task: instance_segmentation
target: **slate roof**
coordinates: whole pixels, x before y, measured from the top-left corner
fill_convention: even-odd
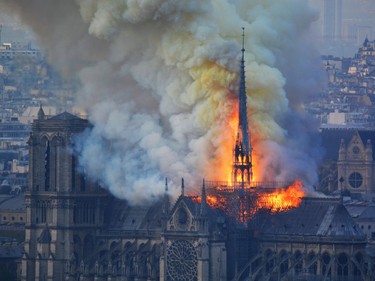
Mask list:
[[[18,259],[22,257],[23,253],[23,245],[19,243],[18,243],[13,239],[4,237],[0,237],[0,260]]]
[[[60,132],[63,130],[74,132],[81,132],[85,129],[90,127],[89,121],[86,119],[82,119],[72,114],[67,112],[62,113],[54,116],[50,118],[37,119],[33,121],[32,128],[33,134],[36,134],[41,131]]]
[[[222,225],[225,223],[223,222],[228,222],[225,215],[223,211],[219,209],[211,208],[207,203],[206,208],[206,215],[208,219],[209,225],[209,231],[212,231],[217,228],[218,225]],[[178,206],[180,201],[183,201],[186,205],[194,217],[200,216],[201,204],[195,200],[196,196],[180,196],[174,206],[170,213],[173,214]]]
[[[25,201],[24,196],[25,195],[21,194],[17,196],[8,196],[3,198],[2,196],[0,199],[0,210],[6,210],[21,211],[25,211]]]
[[[129,205],[126,201],[114,198],[112,198],[105,215],[105,229],[111,231],[160,231],[163,207],[163,203],[162,199],[149,206],[135,206]],[[199,215],[201,204],[195,201],[193,197],[185,196],[180,196],[174,204],[172,209],[170,210],[169,215],[173,214],[180,203],[183,200],[187,207],[194,217]],[[212,230],[216,228],[217,224],[222,224],[226,221],[222,211],[217,209],[211,209],[207,204],[207,213],[209,224],[209,229]]]
[[[65,112],[62,113],[54,116],[48,119],[51,120],[77,120],[82,119],[72,114],[65,111]]]
[[[358,216],[358,220],[361,221],[361,220],[366,221],[372,220],[375,221],[375,206],[369,206]]]
[[[287,236],[293,239],[292,237],[301,236],[307,238],[324,238],[337,242],[341,240],[357,240],[366,242],[366,237],[361,230],[357,226],[343,205],[337,201],[329,199],[304,198],[300,206],[289,211],[273,214],[261,212],[249,223],[250,228],[258,233],[259,237],[266,236]]]
[[[367,130],[346,129],[340,128],[335,129],[323,129],[320,134],[322,143],[325,153],[324,159],[338,160],[338,154],[341,141],[342,138],[347,146],[354,135],[357,131],[364,145],[366,146],[367,140],[371,140],[373,146],[375,143],[375,131]],[[375,149],[373,149],[373,159],[375,159]]]
[[[133,206],[129,205],[126,201],[114,198],[112,198],[108,208],[105,215],[105,224],[107,229],[112,230],[128,230],[132,231],[137,230],[157,230],[161,228],[162,204],[161,200],[149,206]]]

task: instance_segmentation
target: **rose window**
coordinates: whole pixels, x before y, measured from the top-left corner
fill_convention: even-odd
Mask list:
[[[168,247],[166,256],[167,260],[167,275],[169,281],[197,281],[197,254],[195,249],[193,245],[189,242],[185,240],[176,240]]]

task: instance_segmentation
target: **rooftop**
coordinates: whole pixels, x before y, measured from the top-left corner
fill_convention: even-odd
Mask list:
[[[308,198],[304,198],[299,207],[286,212],[282,212],[274,214],[266,212],[260,212],[250,223],[250,227],[256,231],[261,239],[265,236],[271,236],[275,237],[280,236],[296,237],[296,236],[308,238],[314,237],[326,239],[330,239],[338,243],[343,240],[348,240],[366,241],[366,237],[362,231],[358,228],[346,209],[338,200]]]

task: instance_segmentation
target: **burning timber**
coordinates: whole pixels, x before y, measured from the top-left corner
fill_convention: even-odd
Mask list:
[[[253,169],[251,136],[249,130],[247,112],[247,98],[245,80],[245,64],[244,55],[245,51],[244,44],[244,31],[242,37],[242,51],[240,72],[238,108],[238,127],[235,144],[232,151],[232,169],[231,182],[209,181],[205,184],[207,188],[207,203],[212,207],[224,210],[228,215],[237,219],[238,221],[245,222],[249,221],[259,209],[267,209],[273,212],[283,211],[299,205],[304,194],[301,183],[297,181],[295,183],[287,182],[277,182],[271,181],[265,182],[253,181]]]
[[[260,209],[265,209],[271,212],[278,212],[288,210],[299,205],[304,194],[301,183],[297,181],[295,183],[287,182],[253,182],[249,185],[243,185],[242,183],[230,182],[207,181],[206,183],[207,187],[207,203],[212,207],[224,210],[228,215],[237,219],[238,221],[245,222],[249,221]]]

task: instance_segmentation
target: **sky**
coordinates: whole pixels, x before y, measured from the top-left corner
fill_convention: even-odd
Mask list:
[[[347,36],[350,29],[358,30],[358,37],[353,40],[341,40],[337,42],[328,44],[327,42],[321,39],[323,31],[324,0],[309,0],[311,6],[315,7],[319,12],[319,17],[314,26],[319,42],[319,51],[323,54],[328,54],[347,57],[352,57],[364,40],[367,35],[370,40],[375,40],[375,0],[342,0],[343,9],[342,14],[343,20],[342,24],[343,32],[343,37]]]
[[[357,40],[349,42],[345,41],[340,41],[334,44],[325,44],[325,42],[320,42],[316,45],[321,54],[330,54],[338,56],[350,57],[354,55],[358,48],[364,40],[362,37],[368,36],[371,41],[375,39],[375,0],[343,0],[343,32],[346,33],[350,25],[354,25],[360,27],[368,27],[372,29],[369,33],[366,28],[361,33],[360,31]],[[2,33],[2,41],[24,41],[31,42],[34,47],[38,47],[38,45],[31,30],[26,26],[25,26],[13,15],[1,13],[1,6],[0,8],[0,24],[3,24]],[[309,4],[317,10],[319,16],[313,26],[314,32],[311,36],[316,36],[318,41],[322,35],[323,29],[323,14],[324,0],[309,0]]]

